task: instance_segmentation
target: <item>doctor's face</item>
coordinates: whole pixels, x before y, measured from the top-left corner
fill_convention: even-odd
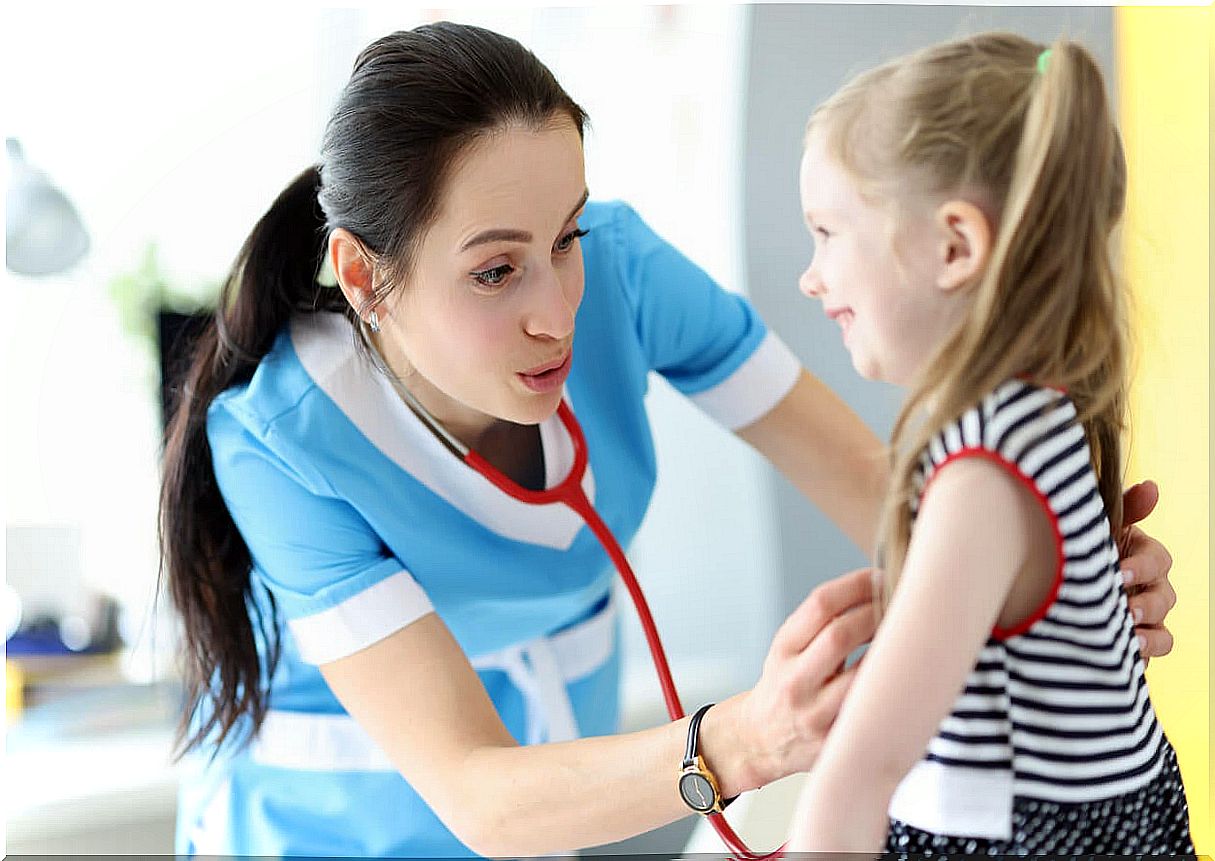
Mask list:
[[[575,317],[583,295],[584,276],[578,222],[587,197],[581,139],[571,121],[557,119],[541,130],[515,124],[497,129],[470,146],[452,162],[436,221],[421,241],[410,280],[382,303],[380,344],[392,366],[423,404],[452,430],[478,433],[498,419],[535,425],[555,412],[571,365]]]

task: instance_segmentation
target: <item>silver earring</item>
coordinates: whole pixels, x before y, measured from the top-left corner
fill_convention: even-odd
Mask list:
[[[374,309],[369,312],[368,319],[368,325],[372,333],[379,333],[381,329],[378,318],[378,312]]]

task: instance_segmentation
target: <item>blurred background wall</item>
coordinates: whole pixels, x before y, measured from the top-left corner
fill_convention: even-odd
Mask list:
[[[201,5],[117,15],[114,9],[24,8],[8,14],[2,38],[6,130],[74,201],[91,236],[90,253],[68,273],[39,279],[6,274],[5,401],[6,570],[70,595],[99,592],[116,601],[125,646],[112,682],[115,688],[166,678],[173,656],[171,625],[150,610],[156,577],[155,514],[160,423],[152,308],[187,308],[210,300],[245,234],[285,183],[316,157],[323,123],[359,49],[382,33],[445,17],[497,28],[532,48],[592,116],[586,159],[592,197],[627,199],[660,232],[730,289],[749,295],[770,324],[882,437],[897,411],[898,392],[857,378],[833,326],[795,288],[810,253],[795,185],[802,130],[809,111],[852,73],[923,44],[998,26],[1046,41],[1062,33],[1085,42],[1100,59],[1121,109],[1133,194],[1126,232],[1127,264],[1143,318],[1130,480],[1157,478],[1164,498],[1149,526],[1175,553],[1173,581],[1182,599],[1170,622],[1179,642],[1174,655],[1151,665],[1153,695],[1182,756],[1199,845],[1209,851],[1209,382],[1208,147],[1208,10],[1014,7],[771,4],[754,6],[409,7],[242,9],[239,21]],[[630,553],[647,590],[686,704],[724,697],[753,683],[775,627],[816,583],[865,563],[864,556],[760,459],[655,378],[650,399],[661,473],[651,512]],[[15,725],[17,780],[10,780],[9,851],[161,850],[172,785],[159,698],[104,723],[73,724],[73,699],[62,700],[49,729]],[[635,728],[664,719],[658,689],[639,628],[625,612],[626,724]],[[678,851],[690,820],[628,847],[632,851]],[[160,817],[140,845],[122,824],[136,807]],[[149,764],[122,787],[105,782],[115,759]],[[96,837],[111,822],[109,844]]]
[[[1211,57],[1213,15],[1210,9],[1118,8],[1115,23],[1121,120],[1131,180],[1123,241],[1125,268],[1133,299],[1138,364],[1132,389],[1128,480],[1154,478],[1162,488],[1161,504],[1149,528],[1174,554],[1172,578],[1180,599],[1169,620],[1177,642],[1173,655],[1151,663],[1148,674],[1153,701],[1182,761],[1198,852],[1215,853],[1211,793],[1211,612],[1210,303]]]

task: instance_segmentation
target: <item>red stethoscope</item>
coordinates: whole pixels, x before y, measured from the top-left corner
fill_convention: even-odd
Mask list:
[[[620,545],[591,504],[582,488],[582,481],[588,462],[587,446],[581,427],[564,399],[558,405],[558,414],[573,443],[574,463],[568,475],[556,486],[542,490],[530,490],[519,485],[449,433],[420,403],[391,372],[389,377],[402,397],[417,415],[456,456],[506,494],[524,503],[537,505],[559,503],[566,505],[587,523],[611,559],[625,584],[635,605],[661,686],[667,710],[673,722],[685,716],[650,609],[634,573]],[[770,853],[758,853],[747,847],[720,813],[708,815],[710,822],[730,851],[746,861],[781,858],[784,846]]]

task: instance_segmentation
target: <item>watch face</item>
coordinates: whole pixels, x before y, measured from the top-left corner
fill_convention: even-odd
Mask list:
[[[701,812],[712,810],[715,803],[715,793],[709,781],[702,775],[695,773],[687,773],[680,776],[679,790],[686,804],[695,810]]]

